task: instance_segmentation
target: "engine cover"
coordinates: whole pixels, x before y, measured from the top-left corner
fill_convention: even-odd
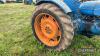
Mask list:
[[[86,15],[95,16],[100,16],[100,1],[86,1],[88,2],[84,2],[80,5],[80,9],[79,7],[81,13]]]

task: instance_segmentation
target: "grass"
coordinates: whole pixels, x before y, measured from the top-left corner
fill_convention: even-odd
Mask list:
[[[100,56],[100,38],[99,36],[95,36],[92,38],[88,38],[84,36],[75,36],[72,42],[72,44],[68,49],[61,52],[57,52],[53,50],[49,50],[40,44],[38,42],[34,37],[32,34],[31,25],[31,20],[32,14],[35,8],[33,5],[27,5],[21,4],[12,3],[8,4],[0,4],[0,56],[92,56],[90,55],[95,56]]]

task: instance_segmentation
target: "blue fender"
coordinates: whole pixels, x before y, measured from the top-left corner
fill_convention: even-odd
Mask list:
[[[60,0],[37,0],[36,6],[37,5],[38,5],[42,3],[51,3],[55,4],[59,7],[65,12],[63,13],[67,13],[72,12],[70,8],[68,7],[69,6],[62,1]]]

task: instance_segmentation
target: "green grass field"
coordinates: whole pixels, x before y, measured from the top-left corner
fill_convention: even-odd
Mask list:
[[[100,56],[100,36],[95,36],[92,38],[88,38],[84,36],[75,36],[72,42],[72,43],[71,47],[70,45],[68,49],[61,52],[57,52],[50,49],[51,50],[49,50],[42,45],[38,43],[38,42],[34,37],[32,34],[31,25],[31,20],[32,14],[35,8],[34,5],[29,5],[19,4],[21,3],[17,4],[12,3],[10,4],[0,4],[0,56]]]

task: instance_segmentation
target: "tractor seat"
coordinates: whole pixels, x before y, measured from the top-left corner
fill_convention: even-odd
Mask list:
[[[100,16],[100,1],[86,1],[88,2],[83,2],[80,6],[79,8],[81,13],[86,15],[95,16]]]

